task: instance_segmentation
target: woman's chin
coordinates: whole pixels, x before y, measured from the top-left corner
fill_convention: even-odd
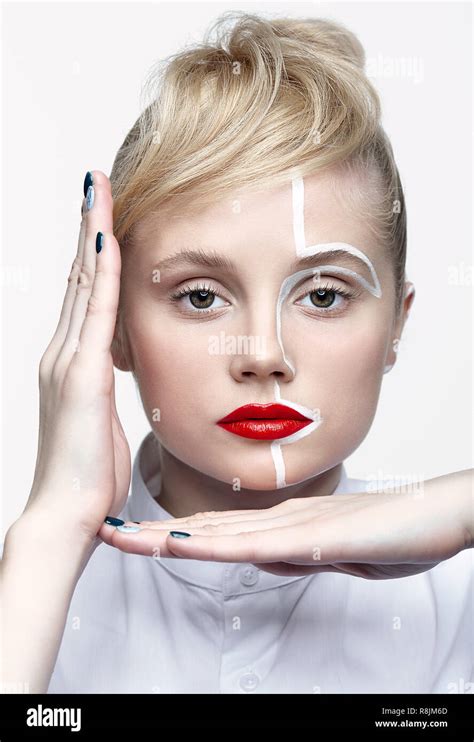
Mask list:
[[[244,468],[240,461],[238,467],[228,467],[222,466],[217,469],[209,470],[208,466],[200,471],[212,478],[228,485],[234,492],[247,491],[268,492],[282,489],[302,483],[318,476],[325,469],[309,470],[303,464],[301,467],[293,466],[291,472],[286,472],[285,478],[277,474],[275,467],[257,463],[250,464]],[[243,472],[238,475],[237,470]]]
[[[337,457],[339,451],[320,447],[317,451],[311,441],[300,441],[292,451],[289,446],[275,453],[268,444],[264,446],[259,442],[253,446],[243,444],[239,440],[235,446],[228,444],[224,445],[205,439],[207,445],[203,446],[203,437],[199,439],[180,440],[173,445],[173,441],[167,440],[168,445],[161,440],[162,445],[176,460],[207,477],[227,485],[236,493],[244,490],[249,491],[264,492],[275,491],[303,483],[315,478],[328,469],[335,466],[342,459]]]

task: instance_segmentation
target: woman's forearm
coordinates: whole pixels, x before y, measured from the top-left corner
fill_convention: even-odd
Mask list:
[[[5,693],[46,693],[62,639],[69,606],[78,579],[99,541],[89,542],[68,530],[62,530],[47,521],[20,517],[7,532],[4,547],[3,559],[0,565],[0,589],[1,691]]]
[[[473,498],[474,476],[474,469],[467,469],[439,476],[424,483],[424,497],[438,498],[439,502],[445,507],[447,520],[451,511],[458,514],[460,524],[464,534],[464,548],[474,548],[474,502]]]

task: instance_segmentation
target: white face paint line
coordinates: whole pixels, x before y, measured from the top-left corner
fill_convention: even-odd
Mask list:
[[[370,271],[374,282],[374,286],[372,292],[376,296],[381,296],[381,289],[378,277],[371,261],[361,250],[347,243],[323,243],[306,247],[305,229],[304,224],[304,179],[300,176],[292,178],[292,197],[293,219],[293,229],[295,245],[297,255],[302,257],[339,249],[358,257],[367,265]]]
[[[277,441],[273,441],[270,446],[271,453],[273,460],[275,468],[276,482],[276,488],[278,489],[286,486],[286,482],[285,477],[286,473],[281,448]]]
[[[292,178],[292,199],[293,229],[297,255],[305,246],[304,221],[304,184],[302,178]],[[281,310],[283,302],[302,275],[314,275],[318,269],[308,269],[296,273],[286,278],[282,283],[277,300],[276,311],[276,325],[278,342],[285,362],[294,375],[295,369],[286,357],[281,336]],[[282,438],[271,443],[270,449],[275,468],[276,480],[276,488],[286,487],[286,471],[281,448]],[[275,398],[277,402],[282,402],[279,385],[275,379]],[[302,412],[313,420],[313,423],[303,428],[301,432],[312,426],[317,427],[321,421],[314,420],[313,415]],[[285,400],[285,404],[294,407],[294,403]],[[293,436],[288,436],[288,440],[293,438]]]
[[[313,275],[319,271],[319,268],[310,268],[299,271],[286,278],[282,283],[277,301],[276,310],[276,325],[278,342],[285,362],[292,372],[294,373],[295,369],[286,357],[282,343],[281,332],[281,310],[283,303],[293,288],[302,277]]]
[[[320,424],[321,420],[319,409],[317,412],[305,406],[282,398],[279,389],[278,383],[275,379],[274,383],[275,389],[275,401],[285,405],[305,416],[314,422]],[[279,442],[291,442],[295,436],[302,437],[301,434],[305,432],[310,425],[292,434],[279,440]]]
[[[358,279],[368,291],[378,298],[382,296],[382,291],[378,277],[371,261],[361,250],[347,243],[335,242],[309,246],[304,249],[303,253],[298,253],[302,256],[309,256],[326,252],[337,250],[356,256],[366,264],[371,274],[374,284],[372,287],[363,277],[356,273],[343,268],[338,268],[339,271],[358,278]],[[321,271],[332,266],[320,266],[319,270]]]
[[[314,421],[319,420],[320,416],[318,412],[315,413],[315,411],[308,408],[303,405],[297,404],[289,400],[283,399],[279,395],[278,402],[292,409],[310,419]],[[287,440],[286,439],[279,439],[281,440]]]
[[[322,417],[315,418],[314,412],[309,411],[301,414],[309,416],[308,412],[312,415],[313,422],[309,424],[292,434],[284,438],[276,440],[271,443],[271,454],[275,465],[276,481],[276,487],[279,488],[286,486],[285,475],[286,477],[285,467],[282,453],[281,446],[298,441],[318,428],[322,421]],[[290,401],[279,398],[278,401],[290,407],[296,409],[296,405]],[[298,405],[299,409],[307,409]]]
[[[304,222],[304,179],[299,176],[292,179],[292,198],[293,230],[296,252],[298,256],[304,257],[337,250],[358,257],[368,267],[373,281],[373,286],[361,275],[347,268],[338,266],[324,265],[299,271],[287,277],[282,283],[276,304],[276,320],[277,338],[285,363],[294,374],[295,370],[292,364],[286,357],[281,336],[281,311],[284,302],[293,288],[302,278],[330,270],[351,277],[356,280],[368,291],[379,299],[382,294],[380,283],[372,262],[361,250],[354,246],[343,242],[324,243],[306,246]],[[277,402],[283,403],[307,416],[314,421],[300,430],[284,439],[280,439],[271,443],[271,452],[275,467],[277,488],[286,486],[286,475],[281,446],[299,440],[315,430],[321,424],[322,419],[319,415],[315,416],[314,412],[290,401],[282,399],[278,383],[275,379],[275,398]]]
[[[295,370],[285,354],[281,337],[281,311],[283,303],[294,286],[305,275],[310,275],[327,271],[336,271],[343,275],[349,276],[356,280],[367,290],[379,299],[382,294],[380,283],[372,262],[361,250],[345,242],[322,243],[310,246],[305,246],[304,211],[304,182],[302,177],[292,178],[293,231],[297,256],[304,257],[338,250],[357,257],[366,264],[371,274],[373,281],[373,286],[362,276],[354,271],[340,266],[323,265],[315,268],[297,272],[286,278],[282,284],[277,301],[276,312],[276,319],[277,337],[285,363],[294,374]]]
[[[275,380],[274,385],[275,401],[279,403],[284,404],[312,420],[313,422],[309,424],[292,434],[284,438],[273,441],[270,446],[272,458],[275,466],[276,482],[277,489],[287,486],[285,478],[286,474],[284,462],[280,446],[295,442],[305,437],[318,428],[322,421],[320,414],[304,406],[282,398],[277,380]]]
[[[291,363],[287,358],[284,351],[281,335],[281,311],[283,303],[293,288],[302,278],[327,271],[337,272],[351,277],[357,281],[367,290],[378,298],[381,296],[380,287],[377,280],[378,286],[371,286],[364,278],[354,271],[340,266],[324,265],[316,267],[302,270],[295,273],[286,278],[282,283],[277,301],[276,312],[276,320],[277,338],[285,362],[294,374],[295,370]],[[338,245],[343,243],[333,243]],[[327,246],[327,250],[332,249]]]
[[[296,177],[292,179],[292,201],[293,229],[294,239],[297,255],[302,255],[306,245],[304,223],[304,182],[302,177]]]

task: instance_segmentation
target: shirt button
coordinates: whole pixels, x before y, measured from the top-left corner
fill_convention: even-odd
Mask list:
[[[239,682],[242,689],[247,692],[253,691],[258,685],[260,681],[259,677],[255,673],[251,672],[242,675]]]
[[[247,586],[251,586],[255,584],[258,580],[258,572],[257,568],[250,564],[240,571],[240,580],[243,585]]]

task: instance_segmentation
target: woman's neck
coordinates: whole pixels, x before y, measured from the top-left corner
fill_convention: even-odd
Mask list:
[[[235,492],[231,484],[221,482],[187,465],[175,457],[160,445],[161,473],[161,486],[158,503],[174,518],[186,517],[198,512],[269,508],[293,497],[308,497],[331,495],[338,485],[342,471],[342,463],[318,476],[297,484],[274,490],[258,490],[242,489]]]

